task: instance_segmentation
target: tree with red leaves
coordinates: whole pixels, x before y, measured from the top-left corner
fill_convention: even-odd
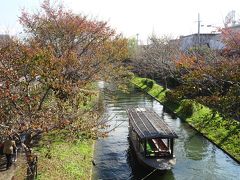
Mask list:
[[[224,41],[225,47],[222,53],[224,56],[232,58],[240,58],[240,29],[236,29],[229,27],[225,28],[220,29],[222,39],[223,43]]]
[[[5,44],[0,50],[0,107],[0,132],[1,136],[12,134],[34,134],[55,129],[67,128],[70,133],[76,133],[89,132],[95,136],[99,135],[98,129],[105,126],[102,122],[98,120],[100,116],[95,106],[90,110],[86,108],[80,108],[97,92],[89,90],[89,85],[98,80],[113,81],[117,83],[121,81],[127,80],[129,74],[122,62],[128,55],[128,47],[127,40],[110,28],[106,22],[90,19],[86,16],[76,15],[69,10],[66,10],[62,5],[52,6],[49,0],[45,0],[41,6],[41,11],[37,13],[33,14],[23,11],[20,20],[26,34],[24,41],[19,41],[14,39]],[[82,118],[83,114],[88,116],[87,120]]]
[[[221,55],[209,49],[206,49],[202,47],[197,47],[193,53],[181,56],[176,62],[176,66],[181,75],[181,79],[182,83],[178,88],[174,90],[176,95],[182,96],[178,98],[185,98],[194,99],[203,104],[211,108],[216,111],[220,112],[224,117],[228,118],[232,118],[240,120],[240,98],[239,94],[240,92],[240,59],[237,53],[239,48],[238,41],[238,36],[232,36],[233,34],[225,32],[223,34],[223,38],[226,43],[226,48],[224,51],[224,56]],[[232,52],[236,52],[233,55]]]

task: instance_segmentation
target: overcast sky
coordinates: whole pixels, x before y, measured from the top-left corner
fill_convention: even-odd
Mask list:
[[[98,17],[96,19],[108,21],[110,25],[120,33],[127,37],[133,37],[139,34],[139,40],[146,41],[147,37],[153,33],[159,36],[165,35],[174,37],[175,38],[181,35],[186,35],[198,32],[197,31],[197,21],[198,13],[200,13],[201,20],[201,24],[206,26],[210,24],[217,27],[222,26],[226,15],[232,10],[236,10],[236,20],[240,20],[240,0],[63,0],[64,4],[68,9],[72,9],[75,13],[79,13],[93,17]],[[18,34],[22,31],[21,27],[18,23],[18,18],[23,7],[29,11],[33,11],[39,8],[39,4],[44,0],[1,0],[0,13],[0,33]],[[214,30],[213,28],[202,27],[200,32],[210,32]],[[56,2],[58,0],[52,0],[52,2]]]

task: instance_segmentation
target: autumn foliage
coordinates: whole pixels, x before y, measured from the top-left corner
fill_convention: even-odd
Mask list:
[[[41,6],[41,10],[37,13],[33,14],[23,11],[20,20],[26,34],[25,40],[12,39],[5,43],[0,50],[0,113],[0,135],[12,134],[33,133],[47,131],[52,129],[63,128],[67,129],[72,133],[81,133],[88,132],[95,136],[99,135],[98,129],[104,127],[104,124],[98,120],[100,115],[97,113],[99,106],[93,105],[91,110],[85,106],[97,93],[90,88],[92,83],[98,80],[113,81],[116,83],[122,82],[127,79],[128,75],[126,68],[123,68],[122,61],[127,57],[128,53],[127,40],[110,28],[107,23],[93,19],[89,19],[87,16],[77,15],[66,9],[61,5],[52,6],[49,1],[45,0]]]
[[[177,78],[178,74],[176,71],[175,59],[179,56],[179,51],[178,44],[171,41],[168,37],[158,38],[154,35],[149,38],[150,45],[143,45],[139,46],[137,51],[136,51],[135,55],[132,59],[133,72],[143,77],[148,77],[157,80],[161,81],[167,89],[168,85],[174,84],[175,83],[170,81],[176,81],[173,79]]]
[[[174,86],[171,86],[172,90],[167,95],[170,101],[178,101],[182,99],[193,99],[211,108],[213,111],[221,113],[225,118],[233,118],[237,120],[240,120],[240,60],[240,31],[228,29],[222,29],[222,40],[225,44],[225,48],[218,51],[214,51],[204,46],[193,47],[186,53],[179,51],[175,44],[174,47],[172,42],[165,39],[154,39],[149,46],[139,48],[140,56],[136,56],[136,60],[132,60],[135,67],[142,67],[135,70],[136,73],[143,77],[146,77],[154,79],[166,86],[166,83],[174,82]]]
[[[239,80],[240,74],[239,75],[240,59],[233,60],[225,59],[220,61],[209,64],[204,62],[200,62],[196,63],[194,67],[192,65],[190,69],[187,73],[183,74],[182,78],[183,84],[177,88],[178,93],[180,91],[182,95],[182,98],[186,98],[195,99],[199,102],[210,107],[214,110],[220,112],[223,116],[227,117],[231,117],[239,120],[240,111],[239,106],[240,108],[239,99],[239,86],[240,78]]]
[[[217,52],[207,49],[203,47],[198,47],[194,54],[184,55],[187,57],[177,60],[178,68],[180,71],[184,68],[185,72],[181,77],[182,85],[177,88],[177,92],[182,95],[182,98],[189,98],[194,99],[203,104],[206,105],[216,111],[220,112],[224,117],[228,118],[229,117],[240,121],[240,106],[239,102],[240,84],[240,55],[239,51],[240,47],[240,31],[234,30],[228,28],[226,29],[222,29],[221,33],[222,39],[225,45],[225,48]]]
[[[222,53],[225,56],[232,58],[239,58],[240,56],[240,31],[236,29],[226,28],[224,28],[220,30],[221,32],[221,36],[223,41],[225,45],[225,47]]]

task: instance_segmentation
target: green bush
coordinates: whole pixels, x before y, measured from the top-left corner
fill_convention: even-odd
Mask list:
[[[149,88],[152,88],[155,83],[155,81],[150,79],[145,78],[140,81]]]
[[[147,85],[148,79],[144,78],[142,78],[141,83],[145,85]]]
[[[194,112],[194,106],[192,101],[186,100],[184,101],[182,101],[181,108],[179,112],[181,113],[181,115],[187,118],[187,117],[191,117]]]
[[[154,84],[154,81],[150,80],[148,80],[147,85],[149,88],[152,88]]]
[[[182,99],[182,95],[177,91],[167,91],[165,96],[166,102],[175,103],[177,103],[181,101]]]

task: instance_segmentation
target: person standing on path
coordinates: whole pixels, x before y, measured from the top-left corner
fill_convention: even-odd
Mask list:
[[[4,143],[3,152],[5,155],[7,160],[7,164],[6,168],[9,169],[9,168],[12,164],[12,158],[14,150],[16,150],[16,146],[15,141],[11,138],[13,137],[9,136],[8,141],[7,139]]]

